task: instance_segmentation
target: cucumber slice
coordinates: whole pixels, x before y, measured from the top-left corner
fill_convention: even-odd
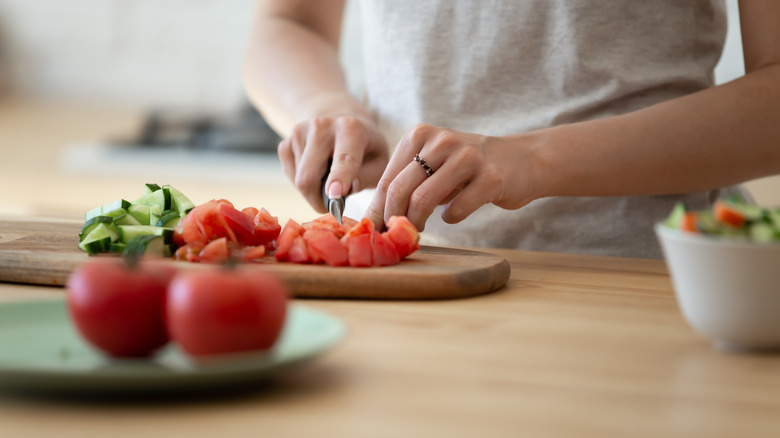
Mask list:
[[[134,201],[133,204],[145,205],[158,208],[157,209],[161,212],[165,210],[171,209],[171,197],[170,190],[164,187],[159,190],[147,194]]]
[[[114,223],[118,225],[141,225],[141,223],[133,216],[128,213],[126,213],[120,216],[119,216],[114,219]]]
[[[93,209],[89,211],[85,214],[85,222],[90,220],[92,218],[110,212],[114,211],[121,208],[126,209],[132,204],[130,202],[123,199],[120,199],[104,205]]]
[[[103,216],[107,216],[111,217],[115,219],[124,215],[127,214],[127,210],[124,208],[118,208],[116,209],[111,211],[105,212],[102,213]]]
[[[146,183],[143,190],[142,196],[149,194],[158,190],[161,188],[158,184],[150,183]]]
[[[87,221],[83,227],[79,235],[79,241],[82,242],[98,225],[102,223],[107,224],[111,224],[114,219],[108,216],[104,216],[100,215],[92,218]]]
[[[89,256],[107,252],[112,244],[109,237],[105,237],[103,238],[80,243],[79,246],[82,250],[86,251]]]
[[[136,235],[127,244],[122,257],[127,257],[140,258],[144,256],[165,257],[167,246],[164,237],[155,235]]]
[[[169,211],[163,214],[160,218],[156,224],[157,227],[173,228],[177,226],[179,222],[180,218],[179,213],[175,211]]]
[[[751,239],[757,242],[761,242],[765,243],[775,241],[780,238],[780,232],[771,225],[767,223],[759,222],[761,223],[756,223],[750,226],[749,231]]]
[[[171,186],[167,185],[163,187],[169,190],[172,201],[172,208],[178,211],[181,218],[193,208],[195,207],[194,203],[188,198],[180,191]]]
[[[141,225],[154,225],[159,220],[161,211],[158,207],[138,204],[132,204],[128,209],[128,213],[134,217]]]
[[[111,223],[100,222],[85,236],[79,244],[79,248],[87,252],[91,255],[94,253],[107,251],[108,247],[111,242],[116,242],[119,236],[118,235],[117,226]],[[96,241],[101,241],[102,243],[95,244]]]
[[[126,244],[118,242],[111,242],[108,248],[108,252],[121,254],[125,249],[126,248]]]
[[[169,228],[166,228],[149,225],[118,225],[118,241],[124,243],[128,244],[134,237],[139,236],[147,235],[163,237],[166,243],[172,242],[173,234],[173,230]]]
[[[683,218],[686,212],[686,206],[681,202],[677,202],[673,208],[672,211],[664,223],[668,227],[676,229],[679,229]]]

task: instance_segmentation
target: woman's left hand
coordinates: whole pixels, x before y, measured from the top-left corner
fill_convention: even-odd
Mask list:
[[[367,216],[380,230],[392,215],[406,216],[421,231],[436,206],[445,205],[441,215],[443,220],[448,223],[460,222],[488,202],[507,209],[518,209],[532,200],[533,167],[531,163],[533,148],[519,137],[493,137],[455,131],[424,124],[419,124],[406,133],[399,143],[378,184],[376,193],[366,212]]]

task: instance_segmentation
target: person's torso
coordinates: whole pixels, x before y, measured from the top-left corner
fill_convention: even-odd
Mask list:
[[[576,0],[373,0],[361,2],[365,92],[366,101],[392,145],[410,128],[420,122],[467,132],[498,136],[621,114],[713,86],[712,71],[721,54],[726,30],[725,5],[719,0]],[[428,242],[455,244],[658,257],[660,253],[652,233],[652,224],[670,211],[678,196],[579,198],[550,198],[538,200],[519,210],[507,211],[488,204],[459,225],[445,225],[435,212],[425,228]],[[718,193],[699,193],[682,197],[694,206],[707,206]]]

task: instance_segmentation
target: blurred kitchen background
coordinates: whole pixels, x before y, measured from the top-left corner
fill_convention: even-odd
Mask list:
[[[247,101],[242,89],[241,70],[255,0],[0,0],[0,215],[80,217],[86,209],[120,198],[135,199],[146,181],[174,185],[198,203],[214,198],[228,198],[239,207],[263,205],[282,220],[292,216],[302,221],[315,214],[283,175],[274,150],[279,139]],[[357,1],[349,0],[346,13],[341,57],[353,92],[361,93],[360,35],[357,25]],[[743,75],[736,0],[729,0],[729,35],[724,56],[715,74],[720,83]],[[750,182],[750,189],[760,202],[780,205],[778,178]]]

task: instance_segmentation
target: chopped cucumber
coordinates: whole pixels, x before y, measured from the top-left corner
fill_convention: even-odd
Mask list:
[[[88,234],[84,236],[79,245],[82,250],[86,251],[91,255],[99,248],[103,249],[97,252],[103,252],[107,251],[109,243],[117,241],[119,237],[117,229],[117,226],[112,223],[99,222]],[[101,243],[93,243],[98,241]]]
[[[118,241],[124,243],[128,243],[135,237],[145,235],[159,236],[164,238],[167,243],[172,241],[173,229],[147,225],[122,225],[118,226]]]
[[[120,199],[96,208],[89,211],[85,214],[85,222],[92,218],[96,216],[102,215],[106,213],[114,211],[121,208],[127,209],[131,203],[123,199]]]
[[[195,206],[183,193],[176,189],[170,186],[163,186],[169,190],[172,202],[172,208],[178,211],[180,217],[182,217],[191,210]]]
[[[168,246],[162,236],[152,235],[137,235],[127,242],[123,255],[127,255],[131,257],[139,258],[144,256],[163,257],[170,257],[165,253],[170,253]]]
[[[83,242],[78,245],[83,250],[87,252],[90,256],[102,253],[109,252],[112,244],[109,237],[106,237],[98,239]]]
[[[678,202],[674,207],[672,211],[666,220],[665,225],[672,228],[679,228],[681,222],[686,212],[686,207],[682,202]]]
[[[115,218],[114,219],[114,223],[118,225],[141,225],[141,223],[133,216],[128,213],[126,213],[122,215]]]
[[[178,225],[180,218],[179,212],[174,211],[169,211],[163,214],[155,225],[159,227],[173,228]]]
[[[171,257],[177,248],[173,241],[173,230],[182,218],[195,206],[183,193],[171,186],[149,183],[144,185],[141,197],[132,202],[120,199],[88,211],[85,215],[85,223],[79,236],[79,247],[90,255],[107,252],[141,251],[136,247],[143,245],[143,253],[147,252],[150,245],[154,254]],[[142,242],[133,245],[133,250],[128,243],[135,240]],[[154,243],[159,240],[160,244]]]
[[[156,207],[161,211],[171,209],[171,199],[170,190],[164,187],[159,190],[147,194],[142,196],[132,203],[134,204],[147,205],[147,206]]]
[[[142,196],[149,194],[158,190],[161,188],[158,184],[150,183],[146,183],[143,190]]]
[[[82,242],[100,223],[106,224],[110,224],[113,222],[113,218],[106,216],[97,216],[87,220],[80,233],[80,237],[79,241]]]

